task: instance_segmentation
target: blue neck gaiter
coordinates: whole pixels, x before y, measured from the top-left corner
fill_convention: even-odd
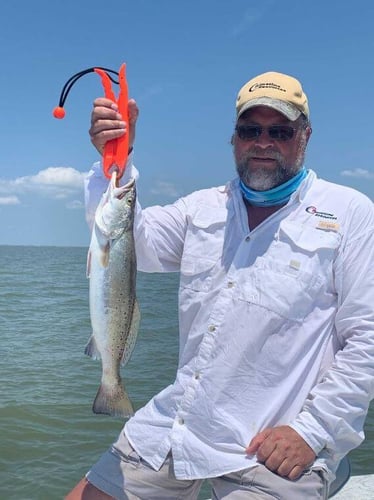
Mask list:
[[[251,205],[264,207],[280,205],[288,202],[291,196],[297,189],[308,174],[308,171],[303,167],[298,174],[286,182],[274,188],[264,191],[259,191],[253,190],[248,187],[240,180],[240,187],[244,197]]]

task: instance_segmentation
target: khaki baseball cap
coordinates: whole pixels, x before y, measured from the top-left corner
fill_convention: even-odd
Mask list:
[[[267,106],[272,108],[286,116],[291,121],[295,121],[302,112],[309,120],[309,112],[308,101],[306,96],[299,81],[293,77],[281,73],[273,72],[267,72],[252,79],[241,88],[237,96],[236,105],[237,119],[243,113],[249,109],[256,106]]]

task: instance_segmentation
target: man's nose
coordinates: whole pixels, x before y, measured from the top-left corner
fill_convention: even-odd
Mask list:
[[[274,142],[269,135],[268,130],[267,128],[263,128],[261,133],[257,138],[256,136],[255,144],[260,147],[264,149],[265,149],[274,145]]]

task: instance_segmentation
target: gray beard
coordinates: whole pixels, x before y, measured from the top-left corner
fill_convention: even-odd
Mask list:
[[[286,182],[296,175],[301,169],[304,162],[304,150],[302,148],[297,156],[295,163],[292,165],[287,165],[284,157],[279,152],[267,152],[266,156],[274,159],[277,163],[276,168],[271,170],[265,167],[253,169],[249,166],[249,160],[253,157],[261,156],[264,152],[254,148],[253,149],[241,157],[236,163],[236,169],[239,177],[246,186],[257,191],[265,191],[278,186]]]

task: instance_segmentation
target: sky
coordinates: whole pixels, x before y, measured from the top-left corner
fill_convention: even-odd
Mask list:
[[[235,121],[235,101],[238,90],[246,81],[266,70],[291,74],[300,80],[309,99],[313,132],[307,151],[306,166],[329,181],[354,187],[374,199],[374,94],[374,2],[370,0],[343,1],[263,0],[107,0],[14,0],[2,3],[0,39],[1,68],[0,75],[0,132],[1,142],[0,167],[0,245],[25,245],[88,246],[90,237],[84,216],[83,179],[98,156],[90,141],[88,133],[93,100],[103,94],[100,78],[94,74],[85,75],[72,89],[65,104],[66,118],[58,121],[52,115],[64,84],[73,74],[92,66],[103,66],[117,70],[125,62],[130,93],[140,108],[134,152],[134,161],[141,174],[138,184],[139,200],[143,206],[169,203],[193,190],[223,184],[236,175],[230,140]]]

